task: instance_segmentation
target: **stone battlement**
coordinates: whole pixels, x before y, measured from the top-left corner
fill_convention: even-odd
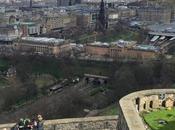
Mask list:
[[[147,111],[153,109],[159,109],[157,108],[172,106],[173,108],[175,104],[174,102],[170,102],[167,99],[172,97],[174,100],[175,96],[175,89],[154,89],[152,90],[147,90],[135,92],[128,95],[122,98],[119,103],[120,103],[120,111],[118,123],[117,128],[118,126],[118,130],[147,130],[147,126],[140,115],[138,114],[143,111]]]
[[[95,117],[77,118],[64,119],[54,120],[46,120],[44,123],[44,130],[116,130],[118,120],[118,116],[98,116],[100,117]],[[14,124],[4,124],[0,125],[0,130],[9,130],[16,124],[12,123]]]

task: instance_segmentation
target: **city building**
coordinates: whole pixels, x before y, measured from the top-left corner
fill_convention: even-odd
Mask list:
[[[29,54],[38,54],[43,55],[58,56],[63,56],[70,52],[71,49],[70,42],[69,40],[59,39],[52,38],[40,37],[22,37],[20,40],[16,40],[14,43],[15,49],[20,52],[22,53],[23,52]]]
[[[81,2],[81,0],[57,0],[57,6],[71,6],[76,4],[80,4]]]
[[[139,45],[135,43],[137,42],[132,41],[130,42],[121,40],[113,43],[103,43],[99,42],[91,43],[87,44],[85,48],[86,52],[86,55],[92,57],[105,57],[112,58],[116,60],[121,59],[127,59],[125,58],[132,59],[155,59],[159,54],[159,49],[157,47],[149,45]]]
[[[6,55],[7,56],[13,54],[14,50],[13,41],[14,39],[4,35],[0,35],[0,55]]]
[[[50,14],[46,16],[44,16],[43,20],[42,24],[43,22],[43,28],[47,29],[46,30],[46,32],[48,32],[55,29],[61,29],[66,27],[67,28],[71,27],[76,26],[76,17],[74,15],[66,13],[56,13],[58,14],[54,13],[56,14]]]
[[[120,6],[117,8],[119,19],[128,19],[136,16],[136,10],[130,8],[126,6]]]
[[[36,36],[40,34],[41,32],[40,28],[40,24],[33,22],[17,22],[13,24],[8,25],[11,26],[19,32],[18,35],[18,37],[25,36],[23,37],[28,36]]]
[[[95,43],[90,43],[86,45],[85,49],[86,55],[90,56],[99,57],[109,57],[109,49],[110,47],[108,43],[94,42]]]
[[[148,22],[163,23],[170,23],[172,18],[172,9],[170,7],[158,6],[142,6],[144,7],[139,7],[137,10],[137,14],[139,19],[142,21]]]
[[[108,7],[113,8],[119,5],[119,4],[123,4],[128,5],[126,4],[138,1],[143,1],[141,0],[104,0],[105,5]],[[90,6],[98,6],[101,1],[102,0],[82,0],[82,3],[88,4]]]
[[[22,33],[22,29],[21,31],[17,26],[9,25],[1,25],[0,28],[0,35],[5,37],[12,38],[12,39],[19,38]]]
[[[21,15],[21,13],[18,9],[12,8],[5,8],[3,9],[5,10],[1,9],[0,16],[0,24],[2,25],[11,24],[16,22],[20,19],[17,18]]]
[[[110,57],[114,58],[115,59],[122,58],[126,58],[141,59],[154,59],[156,58],[158,54],[155,48],[151,46],[147,45],[137,45],[134,47],[129,48],[127,47],[123,47],[117,46],[110,48]]]
[[[84,27],[88,28],[95,29],[97,20],[98,18],[98,13],[99,9],[83,9],[76,11],[75,14],[77,18],[77,26]]]

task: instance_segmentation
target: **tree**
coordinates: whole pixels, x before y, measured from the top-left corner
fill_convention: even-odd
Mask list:
[[[115,95],[119,97],[119,98],[129,93],[130,92],[135,90],[139,88],[138,87],[136,79],[134,74],[131,70],[130,67],[126,66],[121,67],[118,71],[117,70],[114,76],[113,83],[113,88],[115,92]]]
[[[134,70],[135,76],[135,77],[139,86],[141,86],[152,85],[154,81],[154,77],[153,66],[151,63],[146,63],[148,64],[142,64],[135,67],[135,72]]]

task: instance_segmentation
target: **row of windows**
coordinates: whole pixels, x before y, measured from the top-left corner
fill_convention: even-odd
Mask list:
[[[27,49],[32,49],[36,51],[43,52],[52,52],[53,49],[51,48],[46,47],[32,46],[23,45],[22,48]]]

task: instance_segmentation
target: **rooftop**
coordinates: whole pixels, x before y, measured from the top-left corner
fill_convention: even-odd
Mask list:
[[[118,40],[118,41],[110,43],[104,43],[100,42],[88,43],[88,45],[95,46],[108,47],[112,46],[110,47],[114,47],[116,46],[121,48],[125,47],[127,48],[140,50],[147,51],[155,51],[155,52],[159,51],[159,47],[154,46],[152,45],[140,44],[136,44],[136,41],[130,41]]]
[[[135,47],[136,49],[145,50],[154,51],[158,51],[159,49],[159,48],[152,45],[136,45]]]
[[[24,41],[37,43],[44,44],[54,44],[58,45],[63,44],[65,40],[63,39],[50,38],[44,37],[22,37],[21,40]]]
[[[96,41],[92,43],[88,43],[88,45],[97,46],[104,46],[109,47],[111,45],[109,43],[105,43],[97,41]]]
[[[120,2],[124,3],[127,3],[139,1],[140,0],[104,0],[104,2],[109,3],[122,3]],[[101,0],[83,0],[83,3],[97,3],[101,2]]]
[[[155,24],[148,26],[148,29],[154,32],[162,32],[171,33],[175,33],[175,23],[170,23],[172,24]]]

